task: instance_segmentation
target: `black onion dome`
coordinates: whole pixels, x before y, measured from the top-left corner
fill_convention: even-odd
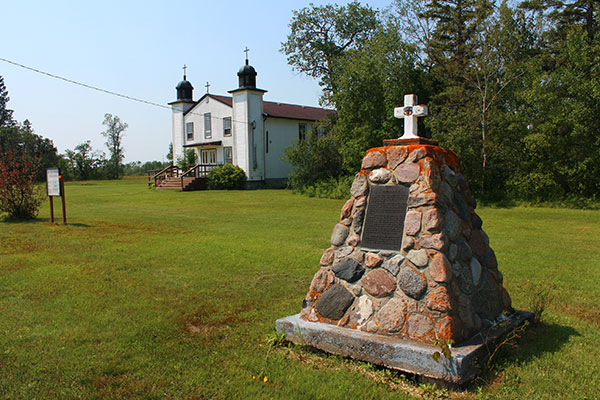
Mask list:
[[[248,64],[248,60],[246,60],[246,64],[242,66],[237,74],[239,78],[239,89],[243,89],[247,88],[254,89],[256,88],[256,79],[257,73],[253,67]]]
[[[194,89],[192,85],[188,80],[187,82],[185,75],[184,76],[184,80],[180,81],[176,87],[177,93],[177,100],[182,101],[193,101],[193,89]]]

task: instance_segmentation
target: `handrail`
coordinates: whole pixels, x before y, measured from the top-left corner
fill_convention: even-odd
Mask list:
[[[175,176],[179,176],[179,175],[181,171],[179,167],[175,165],[171,165],[162,169],[156,173],[152,176],[150,176],[150,173],[155,171],[157,170],[151,171],[147,171],[149,172],[148,179],[149,186],[152,182],[153,179],[154,183],[155,187],[156,187],[158,183],[158,179],[162,177],[164,178],[160,180],[161,182],[168,177],[169,173],[171,173]]]
[[[189,169],[184,173],[182,173],[180,177],[181,179],[180,183],[182,192],[184,187],[183,181],[185,180],[183,178],[193,172],[193,177],[197,178],[205,176],[207,176],[209,171],[214,167],[215,167],[222,164],[198,164]]]

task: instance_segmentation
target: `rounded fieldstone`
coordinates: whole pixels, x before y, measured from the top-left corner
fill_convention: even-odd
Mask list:
[[[436,208],[431,208],[425,212],[424,217],[423,225],[426,230],[430,232],[437,232],[440,227],[440,211]]]
[[[459,329],[455,329],[456,322],[451,316],[447,316],[442,318],[436,323],[435,328],[436,337],[439,339],[452,339],[454,336],[453,331]]]
[[[335,249],[331,247],[326,250],[325,251],[322,256],[320,260],[320,265],[323,266],[328,266],[332,264],[335,256]]]
[[[386,156],[383,152],[377,151],[369,151],[363,159],[361,168],[366,169],[371,169],[384,166],[387,164],[387,160]]]
[[[340,284],[334,284],[325,291],[318,300],[315,305],[316,310],[324,317],[333,320],[337,320],[341,319],[354,300],[354,296]]]
[[[354,198],[350,198],[343,206],[341,211],[340,220],[346,219],[346,218],[350,217],[353,205],[355,201],[355,199]]]
[[[391,274],[394,276],[396,276],[400,270],[401,266],[404,261],[405,257],[401,255],[397,255],[388,260],[387,260],[383,263],[382,268],[386,270]]]
[[[420,147],[410,153],[409,160],[413,162],[415,162],[426,156],[427,154],[424,148]]]
[[[454,192],[453,200],[454,206],[457,212],[459,217],[464,221],[469,222],[471,218],[471,212],[462,195],[458,192]]]
[[[351,187],[351,196],[356,198],[362,196],[366,193],[368,188],[368,184],[367,180],[365,176],[359,175],[357,174],[355,178]]]
[[[442,168],[442,174],[444,179],[453,187],[457,186],[458,181],[455,172],[446,165]]]
[[[348,237],[346,241],[346,244],[349,246],[355,247],[359,242],[360,241],[360,237],[355,233],[351,233]]]
[[[333,273],[327,268],[321,268],[314,276],[310,286],[309,290],[314,292],[321,293],[326,290],[326,288],[330,285],[335,281],[335,277]]]
[[[431,320],[429,317],[419,314],[413,314],[409,316],[407,323],[407,333],[410,338],[418,339],[423,337],[430,333],[433,329],[433,325]]]
[[[335,250],[335,259],[339,261],[341,259],[351,254],[353,250],[353,248],[348,246],[342,246],[344,247],[340,247]]]
[[[373,170],[369,176],[369,180],[374,183],[378,184],[382,184],[387,183],[390,179],[392,175],[390,171],[384,168],[378,168],[380,169]]]
[[[452,308],[450,297],[448,293],[447,288],[443,286],[440,286],[430,293],[429,293],[426,299],[427,307],[431,310],[440,312],[445,313],[451,310]]]
[[[402,242],[402,248],[404,251],[408,251],[409,250],[415,246],[416,240],[414,237],[407,236],[405,235]]]
[[[425,292],[427,287],[427,281],[424,275],[420,274],[412,268],[407,266],[402,268],[398,276],[398,285],[406,295],[412,298],[417,299],[421,298]]]
[[[457,243],[458,251],[458,258],[463,261],[470,261],[470,260],[472,256],[472,251],[470,247],[465,241],[461,240],[460,239]]]
[[[426,251],[427,250],[421,249],[419,250],[412,250],[407,254],[406,258],[418,267],[422,268],[426,266],[428,262],[428,255]]]
[[[331,244],[335,246],[339,246],[343,244],[347,237],[349,232],[349,228],[344,225],[339,223],[334,227],[331,237]]]
[[[408,208],[414,208],[424,206],[431,206],[439,203],[439,199],[437,195],[432,192],[427,193],[422,193],[417,195],[413,195],[409,196],[407,203]]]
[[[366,202],[366,197],[361,197],[357,199],[356,199],[354,203],[354,210],[356,213],[356,210],[365,206]]]
[[[476,287],[478,285],[480,280],[481,274],[481,265],[478,260],[474,257],[473,257],[470,262],[470,266],[473,283]]]
[[[471,233],[470,241],[469,239],[469,245],[473,253],[477,256],[481,258],[485,256],[488,246],[486,243],[485,237],[482,230],[476,230]]]
[[[448,257],[450,261],[455,261],[456,258],[458,254],[458,248],[456,244],[455,243],[451,243],[448,250]]]
[[[396,283],[393,277],[384,270],[380,268],[368,272],[361,282],[362,288],[368,293],[375,297],[379,298],[388,296],[392,294],[396,288]]]
[[[388,163],[388,168],[392,170],[394,169],[401,163],[405,160],[408,154],[408,149],[405,147],[393,147],[387,151]]]
[[[474,229],[481,229],[482,227],[482,223],[483,223],[480,217],[475,213],[474,212],[471,221],[471,223]]]
[[[424,235],[420,237],[420,243],[421,247],[425,248],[434,249],[440,251],[444,251],[448,243],[447,237],[442,233],[431,235]]]
[[[415,181],[419,175],[420,171],[419,165],[414,163],[406,163],[398,166],[394,171],[394,175],[397,181],[403,183],[411,183]]]
[[[448,210],[445,215],[445,228],[448,235],[449,239],[453,241],[457,239],[461,231],[461,223],[458,217],[452,210]]]
[[[485,266],[490,269],[492,270],[496,270],[498,266],[498,264],[495,253],[491,248],[488,248],[485,258]]]
[[[359,233],[361,232],[365,214],[364,209],[359,209],[354,213],[353,220],[351,226],[351,228],[354,232]]]
[[[449,282],[452,275],[451,266],[450,262],[443,253],[436,253],[431,259],[429,263],[429,268],[428,270],[432,279],[438,283]]]
[[[413,236],[419,232],[421,228],[421,219],[422,215],[421,211],[411,210],[406,213],[405,219],[404,230],[405,234]]]
[[[363,325],[372,315],[374,311],[372,301],[367,295],[364,295],[360,297],[359,296],[357,304],[357,309],[356,313],[358,317],[356,324],[359,326]]]
[[[377,314],[379,325],[382,329],[390,333],[394,333],[402,331],[406,320],[406,306],[404,303],[393,298],[382,307]]]
[[[357,261],[352,258],[346,258],[341,261],[333,266],[332,270],[335,274],[336,277],[344,280],[351,283],[356,281],[362,276],[364,272],[364,268]]]
[[[365,257],[365,262],[366,266],[370,268],[374,268],[378,266],[382,261],[382,259],[378,254],[372,253],[367,253]]]

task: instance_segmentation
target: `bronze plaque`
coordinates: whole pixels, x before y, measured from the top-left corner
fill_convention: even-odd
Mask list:
[[[386,186],[372,185],[370,190],[365,220],[363,227],[362,234],[361,246],[365,248],[387,250],[401,250],[402,239],[404,224],[407,208],[407,201],[409,194],[409,188],[402,185]]]

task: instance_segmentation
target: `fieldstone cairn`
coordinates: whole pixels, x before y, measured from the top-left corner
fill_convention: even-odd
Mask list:
[[[352,331],[362,332],[351,346],[378,346],[388,338],[421,343],[426,346],[445,342],[460,345],[515,315],[509,295],[503,286],[503,278],[488,237],[482,228],[482,219],[475,213],[476,201],[471,195],[456,154],[416,135],[416,117],[427,115],[427,106],[416,105],[416,96],[408,94],[405,98],[405,106],[395,109],[395,115],[405,119],[405,133],[402,138],[386,141],[385,146],[370,149],[364,157],[361,170],[354,179],[349,199],[342,208],[339,223],[333,228],[330,247],[325,250],[304,301],[299,318],[310,323],[327,324],[343,329],[339,335]],[[473,370],[459,372],[461,365],[436,373],[435,366],[425,368],[426,358],[411,362],[404,360],[394,361],[383,353],[381,364],[456,382],[463,382],[475,376]],[[318,325],[320,330],[312,336],[316,348],[322,341],[324,350],[373,361],[366,351],[354,349],[347,350],[327,338],[327,325]],[[409,349],[404,357],[409,360],[422,350]]]

